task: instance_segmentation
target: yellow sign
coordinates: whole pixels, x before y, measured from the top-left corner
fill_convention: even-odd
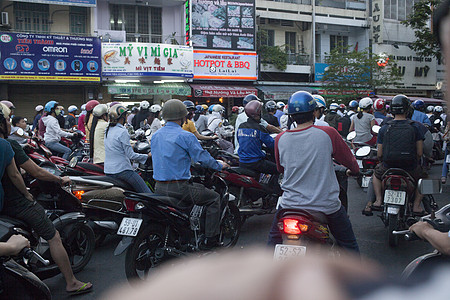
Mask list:
[[[44,76],[24,75],[0,75],[0,80],[28,80],[45,81],[49,80],[50,81],[74,81],[93,82],[100,82],[100,78],[98,77],[85,77],[53,76]]]

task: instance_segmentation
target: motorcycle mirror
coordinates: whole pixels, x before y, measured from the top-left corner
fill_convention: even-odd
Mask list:
[[[348,141],[352,140],[356,137],[356,133],[357,132],[353,131],[351,132],[347,135],[347,139]]]
[[[150,136],[151,132],[150,128],[149,130],[148,128],[145,133],[146,136]]]
[[[434,122],[435,126],[436,125],[440,124],[440,120],[438,119],[437,118]]]
[[[418,182],[418,189],[422,195],[424,195],[437,194],[442,193],[442,185],[440,180],[432,179],[420,179]]]
[[[24,130],[21,128],[20,128],[16,131],[19,136],[23,136],[24,134]]]
[[[370,155],[371,149],[369,146],[365,146],[361,148],[356,151],[356,156],[360,157],[364,157],[368,155],[369,153]]]
[[[375,125],[372,127],[372,131],[377,134],[378,134],[379,131],[381,127],[377,125]]]
[[[70,161],[68,166],[71,168],[73,168],[77,165],[78,161],[78,158],[77,157],[73,157]]]

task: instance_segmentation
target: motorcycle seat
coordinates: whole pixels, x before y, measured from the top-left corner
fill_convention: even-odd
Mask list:
[[[140,193],[130,192],[126,192],[124,193],[127,198],[136,199],[140,199],[148,201],[150,203],[157,205],[162,205],[170,207],[170,209],[177,213],[181,216],[187,219],[188,215],[184,211],[188,211],[190,207],[183,207],[185,208],[178,207],[178,208],[171,205],[169,204],[179,202],[178,198],[150,193]]]
[[[250,176],[251,177],[258,178],[260,173],[254,171],[250,169],[239,167],[231,167],[231,170],[236,173],[242,175]]]
[[[2,221],[13,225],[18,227],[25,228],[29,228],[29,225],[23,221],[22,221],[18,219],[12,218],[8,216],[4,215],[1,215],[0,217],[0,221]]]
[[[295,215],[302,216],[304,216],[308,218],[311,218],[316,221],[323,224],[327,224],[328,222],[327,218],[325,214],[321,212],[311,210],[297,209],[282,209],[280,212],[279,217],[280,219],[284,217]]]
[[[90,180],[94,180],[108,182],[114,184],[114,186],[122,188],[128,191],[134,191],[134,188],[126,182],[123,181],[109,176],[82,176],[81,178]]]
[[[103,174],[104,172],[104,171],[103,167],[100,166],[95,164],[83,162],[80,162],[76,165],[84,169],[96,172]]]

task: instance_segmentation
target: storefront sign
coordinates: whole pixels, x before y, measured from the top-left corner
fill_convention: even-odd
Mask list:
[[[315,63],[315,82],[322,81],[324,74],[328,66],[328,64],[324,63]]]
[[[102,66],[103,76],[162,76],[193,77],[193,49],[187,46],[163,44],[141,43],[102,43]]]
[[[22,2],[39,3],[44,4],[65,5],[78,6],[95,7],[96,5],[96,0],[14,0],[12,1]]]
[[[100,55],[101,51],[99,39],[90,37],[64,36],[36,34],[7,33],[0,33],[0,80],[41,80],[64,81],[84,81],[99,82],[101,78],[100,61]]]
[[[189,85],[185,84],[172,85],[168,84],[167,85],[161,84],[159,85],[156,84],[152,85],[148,85],[126,86],[108,86],[108,94],[119,94],[142,95],[174,95],[187,96],[191,95],[191,89]]]
[[[190,84],[194,91],[194,97],[205,97],[218,98],[222,97],[229,98],[227,97],[236,98],[242,98],[249,94],[256,94],[257,90],[253,87],[237,86],[228,86],[210,85],[206,85]]]
[[[258,80],[257,71],[257,53],[251,53],[229,52],[221,51],[199,50],[194,50],[194,79],[207,79],[230,80]]]
[[[376,44],[381,44],[383,43],[384,21],[384,0],[373,0],[372,7],[372,27],[371,29],[373,42]]]
[[[195,48],[238,50],[255,50],[255,0],[223,0],[219,1],[203,0],[192,0],[192,23],[192,41]]]

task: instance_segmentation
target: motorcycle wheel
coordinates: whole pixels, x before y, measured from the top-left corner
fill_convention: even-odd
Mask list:
[[[156,257],[156,250],[164,246],[165,234],[165,229],[161,225],[155,224],[148,224],[147,228],[138,234],[134,240],[132,245],[127,249],[125,261],[125,270],[127,279],[131,282],[136,279],[144,280],[147,279],[150,269],[157,267],[161,263],[165,260],[164,257]]]
[[[75,234],[75,238],[73,240],[70,244],[66,246],[67,253],[72,266],[73,273],[81,272],[91,259],[95,246],[95,236],[93,231],[87,224],[83,224],[72,234]]]
[[[389,246],[394,247],[398,246],[398,235],[394,235],[392,232],[398,229],[398,215],[394,215],[390,214],[388,216],[388,240]]]
[[[239,210],[237,206],[232,202],[228,202],[228,209],[220,225],[221,239],[224,248],[230,248],[234,247],[238,240],[240,234],[241,224],[241,218]]]

